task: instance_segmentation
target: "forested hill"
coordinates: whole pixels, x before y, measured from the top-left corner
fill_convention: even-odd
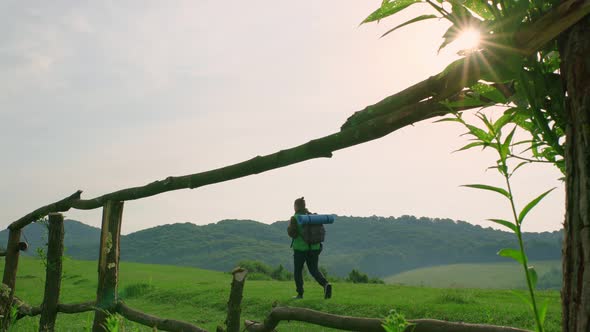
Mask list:
[[[455,263],[507,261],[495,254],[500,248],[515,247],[516,242],[513,234],[473,225],[465,222],[446,219],[417,218],[410,216],[396,217],[337,217],[335,223],[327,226],[327,236],[320,262],[331,274],[344,275],[356,268],[373,276],[386,276],[418,267]],[[224,271],[229,270],[242,260],[259,260],[271,265],[282,264],[291,270],[292,256],[289,239],[286,233],[287,221],[281,221],[269,225],[249,220],[226,220],[213,224],[200,226],[189,223],[180,223],[160,226],[136,232],[122,237],[121,260],[151,263],[193,266]],[[100,230],[75,221],[67,221],[65,225],[66,233],[66,254],[79,259],[97,259]],[[562,232],[526,233],[525,239],[530,260],[560,260]],[[43,243],[44,226],[33,224],[24,230],[32,247],[28,254],[35,254],[35,248]],[[6,230],[0,233],[0,244],[5,244],[7,237]]]

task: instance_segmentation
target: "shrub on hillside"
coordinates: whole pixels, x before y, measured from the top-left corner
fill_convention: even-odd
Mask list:
[[[367,274],[355,269],[353,269],[349,274],[347,278],[346,279],[347,282],[358,283],[367,283],[382,284],[385,282],[384,281],[378,278],[369,278]]]
[[[249,260],[239,261],[238,266],[239,266],[247,270],[248,270],[249,275],[256,273],[262,274],[270,276],[272,272],[272,268],[268,265],[264,263],[259,261]]]
[[[438,296],[437,302],[444,304],[450,304],[448,303],[459,304],[472,304],[476,302],[472,293],[467,290],[462,290],[454,289],[452,290],[447,290]]]
[[[121,297],[129,299],[132,298],[137,298],[142,296],[146,294],[154,289],[154,286],[149,283],[135,283],[126,286],[121,294]]]
[[[355,269],[353,269],[349,274],[347,280],[348,282],[357,283],[368,283],[369,279],[367,274],[361,272]]]
[[[272,267],[266,264],[259,261],[250,260],[246,260],[238,263],[238,267],[239,266],[248,270],[248,278],[251,280],[275,280],[284,281],[293,279],[293,274],[286,269],[281,265],[280,265],[273,269]]]
[[[283,265],[279,265],[278,267],[271,272],[270,277],[273,279],[281,281],[292,280],[293,278],[293,274],[284,268]]]
[[[553,267],[551,270],[540,276],[537,285],[538,289],[561,289],[562,285],[562,281],[563,277],[561,268],[557,267]]]
[[[247,278],[250,280],[265,280],[263,281],[273,280],[269,275],[256,272],[252,273],[248,273],[248,274]]]

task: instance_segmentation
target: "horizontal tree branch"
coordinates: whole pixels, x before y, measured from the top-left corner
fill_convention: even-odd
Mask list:
[[[132,200],[151,196],[168,191],[186,188],[192,189],[210,184],[222,182],[286,166],[310,159],[332,156],[332,152],[369,141],[382,137],[400,128],[418,121],[450,112],[450,110],[437,102],[426,101],[404,107],[391,114],[387,114],[375,119],[322,138],[313,140],[299,146],[264,156],[258,156],[252,159],[232,165],[196,174],[174,177],[169,177],[164,180],[151,183],[145,186],[125,189],[89,200],[80,200],[73,202],[73,207],[80,209],[91,209],[99,207],[108,200],[119,201]]]
[[[457,60],[451,68],[416,84],[363,109],[355,113],[343,124],[341,128],[346,128],[391,111],[393,109],[423,100],[430,97],[442,100],[459,92],[461,88],[472,85],[473,80],[477,81],[484,72],[479,70],[486,70],[490,67],[502,66],[505,59],[499,58],[494,54],[495,50],[472,53],[472,54],[464,58]],[[564,2],[532,24],[514,35],[515,47],[509,51],[516,52],[522,55],[531,55],[577,22],[585,16],[590,13],[590,0],[570,0]],[[480,66],[477,56],[483,56],[489,62],[489,66]]]
[[[57,306],[57,311],[61,313],[72,314],[86,312],[95,310],[95,301],[90,301],[86,302],[65,304],[59,303]],[[23,301],[15,296],[13,303],[17,306],[18,313],[17,318],[19,319],[26,316],[38,316],[41,312],[41,306],[32,306]]]
[[[22,228],[31,223],[51,213],[68,211],[72,206],[72,202],[80,199],[82,191],[78,189],[78,191],[71,195],[61,200],[42,207],[37,209],[21,218],[15,221],[8,226],[9,229],[13,230]]]
[[[17,320],[26,316],[30,316],[30,317],[39,315],[41,313],[41,309],[40,306],[32,306],[23,301],[19,298],[15,296],[14,295],[13,301],[13,305],[17,305]]]
[[[164,331],[179,332],[207,332],[206,330],[186,322],[169,319],[165,319],[149,315],[126,306],[123,302],[117,302],[116,311],[124,317],[134,322]]]
[[[65,304],[59,303],[57,308],[59,312],[69,314],[80,313],[85,312],[92,311],[96,309],[95,305],[95,301],[89,301],[87,302],[77,303]]]
[[[449,113],[437,102],[453,96],[464,88],[473,84],[488,70],[486,66],[481,65],[483,60],[502,66],[502,59],[485,52],[476,52],[467,57],[456,61],[440,74],[433,76],[360,111],[352,115],[342,127],[340,132],[323,137],[295,147],[264,156],[259,156],[243,162],[209,171],[183,176],[171,177],[153,182],[143,186],[124,189],[87,200],[75,199],[70,200],[62,206],[66,211],[70,206],[79,209],[93,209],[103,206],[108,200],[123,201],[139,199],[169,191],[189,188],[192,189],[210,184],[222,182],[286,166],[307,160],[332,156],[332,152],[382,137],[404,126],[439,115]],[[580,19],[588,13],[590,0],[570,0],[561,4],[534,24],[515,35],[517,50],[530,55]],[[21,227],[34,220],[44,213],[59,212],[56,206],[48,206],[37,210],[13,223],[10,227]],[[487,55],[490,59],[481,59]]]
[[[273,331],[281,321],[297,321],[309,323],[326,327],[349,331],[380,332],[386,332],[383,328],[381,319],[356,317],[337,315],[322,312],[304,308],[284,307],[275,307],[263,323],[246,320],[245,322],[246,330],[250,332],[269,332]],[[407,328],[406,331],[421,332],[531,332],[526,330],[509,327],[451,322],[429,319],[418,319],[408,321],[414,324],[411,328]]]
[[[515,35],[515,43],[523,46],[516,50],[525,55],[531,54],[545,45],[549,41],[553,39],[590,13],[590,1],[586,0],[572,0],[564,2],[522,31]]]
[[[435,102],[451,97],[461,90],[477,81],[488,67],[480,65],[484,54],[476,53],[458,61],[441,73],[389,97],[376,104],[356,113],[343,125],[340,132],[317,139],[293,148],[280,151],[263,157],[259,156],[244,162],[201,173],[176,177],[171,177],[151,183],[145,186],[125,189],[92,199],[73,202],[73,207],[80,209],[92,209],[103,205],[106,200],[132,200],[147,197],[168,191],[189,188],[195,188],[206,185],[230,180],[290,165],[314,158],[331,157],[332,152],[379,138],[406,125],[438,115],[445,114]],[[557,14],[550,13],[561,31],[574,24],[578,17],[571,15],[573,4],[580,0],[569,0],[554,10]],[[555,37],[551,34],[543,34],[536,30],[538,26],[523,32],[531,36],[517,47],[534,52],[531,45],[544,45]],[[502,59],[490,57],[487,61],[496,61],[501,64]],[[552,21],[548,20],[542,27],[551,28]],[[564,22],[559,15],[569,15]],[[424,100],[432,97],[431,103],[425,104]],[[411,113],[415,108],[420,108],[421,112]],[[425,109],[427,104],[432,110]],[[371,119],[372,123],[366,124]]]

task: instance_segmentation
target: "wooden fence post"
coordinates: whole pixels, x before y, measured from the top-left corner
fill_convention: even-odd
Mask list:
[[[54,331],[61,285],[62,269],[62,262],[64,247],[64,216],[60,213],[50,213],[48,220],[48,241],[45,290],[44,297],[41,307],[41,315],[39,325],[39,332],[50,332]]]
[[[0,315],[2,315],[2,326],[1,330],[3,331],[7,330],[11,323],[11,309],[15,291],[16,278],[18,266],[20,248],[20,242],[21,229],[11,229],[9,232],[9,236],[6,250],[5,267],[3,277],[3,285],[1,285],[2,289],[0,291]]]
[[[226,320],[226,332],[239,332],[241,324],[240,320],[241,312],[241,304],[243,293],[243,289],[247,274],[247,270],[239,267],[232,271],[233,278],[232,280],[230,294],[228,302],[228,308]],[[223,330],[218,327],[218,332]]]
[[[107,201],[103,208],[103,212],[101,234],[99,259],[98,270],[98,283],[95,316],[93,326],[93,332],[104,332],[106,330],[104,325],[108,316],[107,310],[113,312],[115,308],[117,300],[120,247],[120,235],[123,206],[123,202],[115,201]]]

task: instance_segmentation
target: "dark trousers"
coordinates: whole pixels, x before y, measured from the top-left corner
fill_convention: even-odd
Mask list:
[[[303,287],[303,267],[306,262],[307,264],[308,270],[313,277],[323,288],[328,282],[319,270],[318,265],[320,250],[300,251],[294,250],[294,277],[296,286],[296,290],[299,295],[303,295],[304,292]]]

